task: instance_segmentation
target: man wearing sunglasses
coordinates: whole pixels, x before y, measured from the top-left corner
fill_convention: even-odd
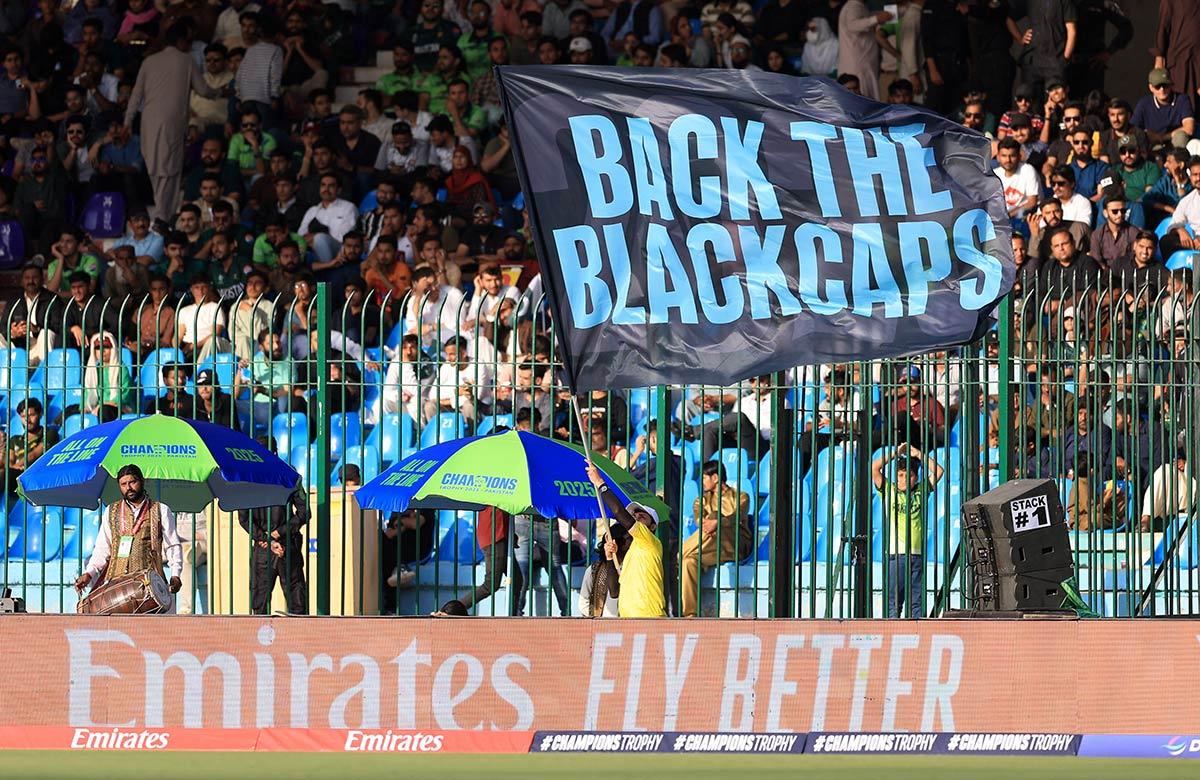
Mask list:
[[[1132,125],[1143,129],[1152,144],[1156,146],[1168,144],[1174,147],[1185,147],[1195,130],[1192,104],[1188,95],[1174,92],[1171,74],[1164,68],[1157,68],[1149,72],[1149,93],[1138,101],[1131,120]]]
[[[1143,205],[1143,199],[1154,187],[1163,174],[1163,168],[1151,161],[1145,159],[1136,137],[1131,134],[1118,139],[1117,148],[1117,163],[1109,170],[1121,185],[1130,208],[1129,221],[1138,228],[1147,226]]]
[[[1042,167],[1043,177],[1049,180],[1052,169],[1069,161],[1072,157],[1072,147],[1068,139],[1071,132],[1082,126],[1084,113],[1082,104],[1075,102],[1070,102],[1062,109],[1060,133],[1051,141],[1047,126],[1052,123],[1049,119],[1043,126],[1040,140],[1047,145],[1045,158]]]
[[[1116,186],[1108,191],[1102,211],[1104,222],[1090,237],[1089,254],[1104,269],[1110,269],[1116,261],[1132,252],[1133,244],[1140,231],[1126,220],[1126,212],[1129,204],[1121,190]]]
[[[1052,195],[1061,205],[1064,219],[1068,221],[1076,221],[1088,226],[1092,225],[1093,208],[1089,199],[1077,191],[1076,169],[1069,165],[1060,165],[1053,170],[1049,178]]]
[[[1109,174],[1109,166],[1093,157],[1092,152],[1094,140],[1091,132],[1080,127],[1068,134],[1067,138],[1072,148],[1072,156],[1069,166],[1075,173],[1076,191],[1094,203],[1099,202],[1101,198],[1101,190],[1112,183]]]

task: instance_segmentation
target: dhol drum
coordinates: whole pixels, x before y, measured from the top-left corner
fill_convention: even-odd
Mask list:
[[[138,572],[132,572],[104,583],[79,601],[77,609],[78,614],[102,615],[121,614],[162,614],[170,609],[171,595],[167,584],[160,573],[151,569]]]

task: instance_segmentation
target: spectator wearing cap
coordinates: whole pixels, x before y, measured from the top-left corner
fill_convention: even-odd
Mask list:
[[[473,262],[478,264],[493,263],[499,260],[499,253],[505,239],[505,230],[495,224],[495,208],[488,202],[478,202],[473,207],[471,224],[461,232],[455,255],[460,265]]]
[[[392,72],[385,74],[378,79],[375,86],[382,94],[390,97],[401,91],[407,90],[416,92],[420,92],[425,75],[414,65],[414,55],[411,41],[400,40],[393,47],[393,68]]]
[[[582,36],[571,39],[567,47],[568,54],[571,64],[582,65],[586,65],[593,64],[593,47],[591,42],[585,37]]]
[[[1022,159],[1028,164],[1032,166],[1039,175],[1039,181],[1044,180],[1042,172],[1046,159],[1047,147],[1035,134],[1031,116],[1020,113],[1011,114],[1008,137],[1020,144]]]
[[[752,62],[752,50],[751,43],[745,36],[737,35],[730,40],[729,49],[730,58],[729,63],[729,68],[751,71],[760,71],[760,67]]]
[[[1155,146],[1168,145],[1175,147],[1185,147],[1195,130],[1192,102],[1189,95],[1174,92],[1172,79],[1166,68],[1155,68],[1149,72],[1149,94],[1142,97],[1134,108],[1131,124],[1144,130],[1151,144]]]
[[[1019,114],[1028,117],[1035,137],[1040,136],[1041,129],[1044,122],[1044,118],[1036,114],[1033,91],[1030,84],[1018,84],[1013,90],[1013,107],[1002,114],[998,124],[997,137],[1001,138],[1005,137],[1009,130],[1014,117]]]
[[[227,426],[235,426],[238,422],[233,410],[233,404],[231,398],[219,384],[215,372],[211,369],[205,368],[196,375],[195,384],[196,394],[194,412],[192,416],[196,419]]]
[[[1132,250],[1134,241],[1139,233],[1139,228],[1129,223],[1126,218],[1126,211],[1129,205],[1123,192],[1118,188],[1113,188],[1107,196],[1103,208],[1103,222],[1090,236],[1089,255],[1104,269],[1110,269],[1118,259],[1128,255]]]
[[[1128,146],[1131,142],[1137,146],[1141,157],[1145,157],[1150,149],[1149,141],[1144,131],[1131,125],[1132,108],[1128,102],[1119,98],[1111,99],[1106,108],[1108,127],[1100,133],[1100,159],[1113,166],[1120,162],[1119,150],[1122,145]]]

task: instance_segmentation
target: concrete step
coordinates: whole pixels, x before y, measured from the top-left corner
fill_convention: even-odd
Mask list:
[[[365,87],[358,85],[344,85],[336,87],[334,97],[334,104],[339,107],[345,104],[352,105],[356,103],[358,92]]]
[[[385,74],[392,72],[393,68],[390,65],[386,67],[357,67],[353,68],[354,83],[363,85],[372,86]]]
[[[393,54],[391,50],[383,49],[376,52],[376,66],[391,70],[394,66]]]

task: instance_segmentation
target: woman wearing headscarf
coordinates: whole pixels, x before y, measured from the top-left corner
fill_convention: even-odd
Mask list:
[[[116,339],[110,332],[106,331],[90,337],[90,356],[84,372],[82,400],[83,411],[95,415],[102,422],[114,421],[124,412],[133,409],[133,389],[129,373],[121,361]]]
[[[469,221],[476,203],[485,202],[494,208],[495,204],[489,183],[475,164],[469,149],[461,145],[455,148],[452,157],[452,169],[443,182],[447,192],[447,202],[458,216]]]
[[[832,77],[836,72],[838,57],[838,42],[831,29],[828,20],[823,17],[818,16],[809,20],[806,33],[806,41],[803,51],[801,66],[802,74],[807,75]]]
[[[782,46],[776,45],[772,45],[768,49],[762,63],[763,70],[767,72],[793,76],[797,75],[796,71],[789,60]]]

